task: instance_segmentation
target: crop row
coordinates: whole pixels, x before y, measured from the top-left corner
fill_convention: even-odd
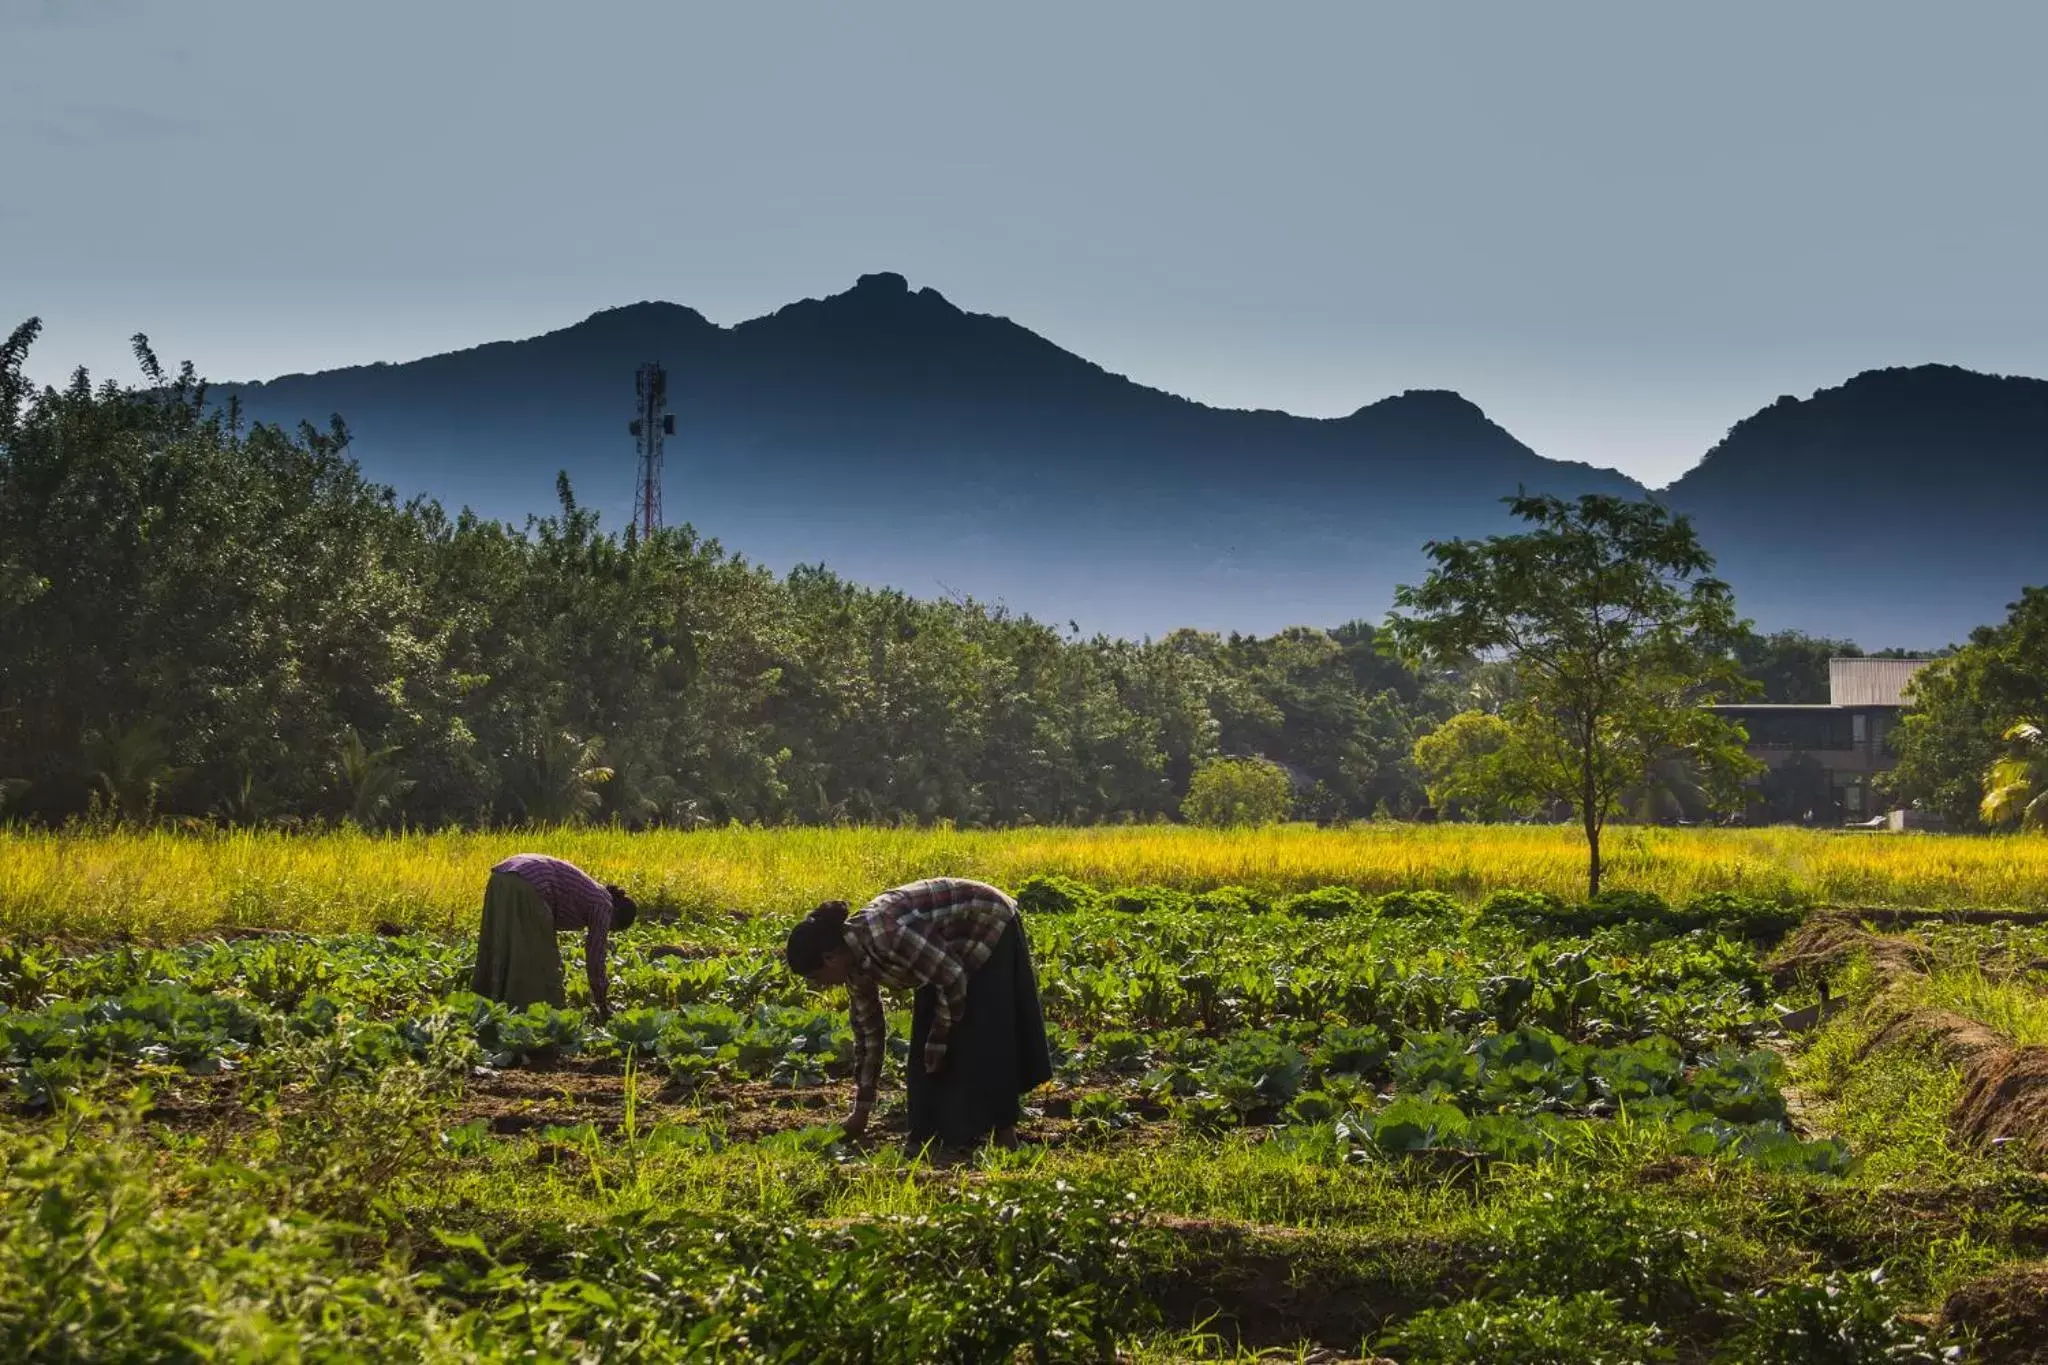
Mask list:
[[[1679,1041],[1659,1033],[1609,1047],[1574,1041],[1530,1023],[1502,1032],[1388,1031],[1377,1025],[1323,1021],[1235,1031],[1220,1038],[1185,1029],[1098,1032],[1087,1040],[1057,1029],[1065,1083],[1106,1082],[1114,1089],[1082,1097],[1075,1110],[1085,1129],[1120,1127],[1133,1100],[1203,1132],[1240,1123],[1328,1124],[1354,1157],[1444,1149],[1512,1159],[1541,1156],[1568,1142],[1575,1125],[1624,1113],[1681,1129],[1685,1145],[1704,1154],[1732,1149],[1809,1169],[1839,1170],[1847,1155],[1833,1144],[1801,1144],[1787,1133],[1776,1055],[1726,1045],[1690,1057]],[[746,1013],[723,1004],[629,1009],[594,1029],[577,1012],[536,1006],[518,1013],[466,993],[398,1022],[352,1018],[323,994],[282,1015],[228,996],[157,984],[99,1001],[0,1014],[0,1055],[20,1105],[40,1109],[111,1067],[171,1067],[202,1074],[245,1068],[273,1080],[330,1082],[340,1074],[369,1075],[398,1062],[511,1066],[543,1053],[590,1052],[654,1067],[683,1089],[748,1078],[794,1088],[846,1076],[851,1050],[845,1018],[836,1012],[763,1004]],[[891,1066],[900,1065],[904,1050],[900,1015],[892,1037]]]
[[[1751,1026],[1768,993],[1740,915],[1711,927],[1672,923],[1647,906],[1644,917],[1567,933],[1541,910],[1541,898],[1493,899],[1474,914],[1428,892],[1373,899],[1333,887],[1262,907],[1237,887],[1194,896],[1145,888],[1104,894],[1078,906],[1071,888],[1054,897],[1041,878],[1022,889],[1030,932],[1049,1011],[1075,1028],[1187,1026],[1214,1032],[1339,1013],[1352,1022],[1418,1022],[1434,1027],[1538,1023],[1569,1035],[1602,1024],[1624,1031],[1712,1034]],[[85,954],[16,940],[0,946],[0,1008],[30,1009],[61,1000],[92,1000],[163,982],[235,996],[287,1013],[317,995],[358,1013],[390,1018],[443,1001],[466,982],[470,943],[463,939],[269,936],[155,949],[124,945]],[[614,942],[613,980],[619,1001],[673,1008],[697,1003],[800,1005],[809,992],[779,964],[776,922],[718,917],[704,921],[640,927]],[[568,978],[573,1001],[582,988],[572,949]]]

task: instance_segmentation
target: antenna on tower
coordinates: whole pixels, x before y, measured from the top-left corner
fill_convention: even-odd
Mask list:
[[[652,362],[641,365],[636,375],[637,416],[628,427],[635,439],[638,458],[638,479],[633,517],[644,540],[663,526],[662,489],[665,436],[674,434],[674,416],[667,412],[666,374],[662,366]]]

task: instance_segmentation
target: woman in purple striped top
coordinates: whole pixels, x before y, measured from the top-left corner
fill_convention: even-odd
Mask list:
[[[564,1004],[563,970],[556,935],[562,931],[583,930],[592,1008],[601,1020],[610,1017],[606,963],[609,933],[629,927],[638,909],[621,887],[600,883],[570,862],[544,855],[518,854],[493,867],[486,890],[472,991],[520,1009],[539,1000],[559,1008]]]

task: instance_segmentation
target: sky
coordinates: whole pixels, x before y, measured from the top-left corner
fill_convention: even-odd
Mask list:
[[[1784,393],[1803,395],[1872,367],[1933,361],[2048,376],[2048,224],[2046,5],[1862,0],[1702,4],[1041,0],[1015,4],[633,0],[0,0],[0,327],[36,314],[46,323],[30,371],[54,381],[76,365],[127,376],[132,332],[224,381],[418,356],[561,327],[605,306],[669,298],[729,324],[891,269],[971,310],[1006,315],[1116,372],[1208,402],[1333,417],[1408,387],[1456,388],[1542,454],[1612,466],[1661,486],[1696,461],[1732,423]]]

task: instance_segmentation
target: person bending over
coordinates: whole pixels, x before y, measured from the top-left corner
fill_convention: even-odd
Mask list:
[[[1006,893],[980,882],[940,877],[887,890],[853,914],[845,901],[824,902],[789,932],[785,953],[788,966],[816,987],[847,986],[854,1040],[856,1097],[844,1130],[851,1139],[864,1133],[874,1105],[887,1038],[880,989],[914,990],[911,1052],[907,1073],[910,1147],[969,1148],[992,1136],[1001,1146],[1014,1146],[1022,1096],[1053,1076],[1035,975],[1018,907]]]
[[[493,867],[486,887],[478,949],[471,987],[475,993],[520,1008],[540,1000],[560,1009],[564,1003],[563,968],[556,934],[563,931],[584,930],[587,974],[593,1010],[601,1021],[610,1017],[606,964],[609,935],[630,926],[638,913],[634,901],[619,887],[600,883],[570,862],[544,855],[519,853]]]

